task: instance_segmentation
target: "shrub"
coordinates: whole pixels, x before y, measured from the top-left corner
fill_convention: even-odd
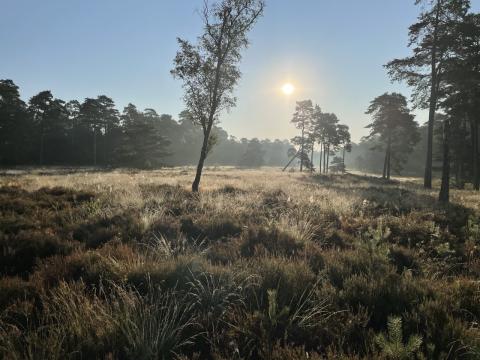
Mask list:
[[[73,238],[85,244],[87,248],[92,249],[97,248],[110,241],[118,239],[126,243],[132,243],[141,239],[143,233],[141,224],[138,213],[134,211],[129,211],[112,217],[94,221],[93,222],[79,225],[73,232]]]
[[[296,254],[303,249],[303,244],[297,242],[295,238],[275,228],[268,229],[264,228],[254,227],[255,228],[250,227],[247,232],[243,234],[240,249],[241,255],[245,257],[261,256],[266,254],[292,256]]]
[[[398,273],[402,273],[406,270],[409,270],[418,275],[421,272],[420,265],[414,252],[410,249],[398,246],[392,246],[389,251],[389,259],[392,264],[396,267]]]
[[[38,303],[39,297],[41,292],[35,285],[30,282],[17,277],[4,277],[0,279],[0,313],[4,311],[7,307],[19,301],[33,301]]]
[[[268,302],[267,290],[273,289],[277,291],[276,300],[280,307],[288,306],[292,301],[292,299],[297,299],[308,289],[312,288],[316,282],[316,276],[310,269],[306,262],[298,260],[279,258],[259,258],[254,260],[248,265],[251,273],[259,276],[258,300],[261,308],[264,308]]]
[[[102,282],[106,284],[110,282],[123,282],[123,276],[121,268],[113,261],[96,252],[90,251],[85,252],[77,252],[67,257],[59,256],[53,257],[44,261],[39,267],[37,272],[35,273],[35,277],[43,281],[46,286],[52,287],[56,286],[59,282],[64,281],[68,282],[81,280],[86,286],[98,288]]]
[[[240,235],[242,228],[236,219],[230,216],[212,217],[201,216],[197,218],[189,217],[185,217],[181,219],[180,231],[188,237],[193,239],[206,238],[209,240],[215,240],[226,239]]]
[[[214,264],[218,264],[225,265],[232,264],[240,258],[240,241],[236,240],[232,240],[227,242],[218,242],[214,244],[207,250],[206,254],[206,258]]]
[[[383,276],[384,273],[389,272],[389,266],[387,260],[381,255],[374,253],[373,254],[369,253],[364,249],[360,249],[356,250],[347,250],[340,252],[331,250],[323,252],[323,257],[325,261],[325,268],[324,273],[327,277],[330,283],[335,287],[341,289],[344,287],[344,281],[354,275],[364,275],[374,277]]]
[[[380,277],[375,277],[363,275],[353,275],[345,280],[343,290],[337,293],[340,308],[352,308],[356,309],[361,306],[367,309],[371,316],[369,325],[376,329],[380,329],[386,321],[390,314],[401,314],[406,311],[410,311],[417,303],[428,296],[424,284],[413,281],[407,277],[390,272]]]
[[[0,273],[10,275],[25,275],[31,272],[38,260],[46,258],[55,255],[66,255],[72,252],[78,246],[75,243],[63,240],[54,234],[33,230],[23,230],[15,235],[2,235],[0,239]]]
[[[282,207],[280,208],[285,208],[287,207],[288,197],[286,193],[282,190],[281,189],[277,189],[277,190],[266,191],[263,196],[263,205],[270,208],[276,208]]]
[[[204,272],[209,268],[204,260],[195,256],[180,256],[176,258],[166,259],[160,262],[156,261],[146,261],[131,269],[126,275],[127,283],[133,286],[143,294],[147,293],[149,284],[155,288],[185,290],[189,288],[188,284],[190,281],[192,274],[196,274]]]

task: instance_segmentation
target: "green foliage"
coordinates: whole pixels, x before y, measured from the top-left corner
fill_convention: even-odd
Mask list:
[[[0,166],[38,165],[41,159],[44,165],[79,165],[116,166],[138,168],[156,168],[164,166],[179,166],[195,164],[198,160],[198,152],[202,145],[203,129],[192,122],[192,116],[183,112],[176,121],[171,115],[163,114],[159,115],[152,109],[138,110],[134,104],[128,104],[120,115],[112,100],[105,95],[86,99],[82,103],[76,100],[66,101],[55,99],[51,92],[43,91],[33,97],[34,101],[27,105],[21,98],[18,86],[11,80],[0,80]],[[207,148],[208,156],[207,163],[225,165],[238,165],[243,159],[250,141],[233,137],[215,123],[210,134]],[[248,166],[283,166],[288,160],[286,152],[291,146],[288,140],[257,140],[262,150],[262,157],[255,155],[255,163],[244,164]],[[40,160],[41,149],[43,147],[43,156]]]
[[[371,101],[370,105],[366,113],[372,116],[373,121],[366,127],[370,129],[370,133],[367,138],[371,139],[374,138],[378,140],[382,150],[385,150],[385,157],[383,175],[384,178],[390,179],[391,169],[398,173],[401,171],[403,163],[407,160],[407,155],[413,151],[413,148],[420,139],[418,128],[418,123],[413,120],[415,116],[411,114],[410,110],[407,105],[407,101],[405,97],[398,93],[385,93]]]
[[[403,360],[413,359],[419,350],[422,344],[422,338],[417,335],[411,335],[404,344],[402,325],[402,319],[398,317],[390,317],[388,320],[388,331],[387,335],[381,334],[376,336],[375,341],[381,350],[383,355],[388,359]]]
[[[157,113],[152,110],[148,112],[139,112],[134,105],[130,104],[124,110],[122,116],[122,120],[124,124],[116,156],[116,162],[120,164],[124,164],[128,166],[142,168],[156,168],[162,165],[163,159],[169,154],[166,148],[170,145],[170,141],[163,136],[161,129],[161,118]]]

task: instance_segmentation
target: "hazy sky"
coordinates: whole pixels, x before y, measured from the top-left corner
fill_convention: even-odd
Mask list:
[[[419,9],[413,5],[414,0],[268,0],[265,14],[250,35],[251,45],[245,53],[241,68],[243,76],[236,93],[238,97],[238,106],[222,117],[222,126],[235,137],[290,138],[297,133],[289,122],[296,100],[311,99],[320,105],[324,111],[335,112],[341,121],[351,126],[354,141],[366,134],[364,127],[370,119],[364,114],[370,100],[386,91],[400,91],[408,95],[408,88],[399,84],[391,84],[382,65],[393,58],[407,55],[407,28],[416,19]],[[0,78],[11,78],[19,85],[24,100],[41,90],[50,89],[58,97],[65,100],[86,98],[104,94],[112,97],[120,110],[130,101],[140,108],[153,107],[160,113],[178,114],[183,108],[181,84],[172,78],[169,72],[177,49],[176,36],[193,40],[202,31],[200,18],[196,10],[202,6],[202,0],[1,0],[0,40]],[[289,99],[278,90],[288,80],[298,89]],[[473,8],[478,11],[480,0],[472,0]],[[423,123],[425,116],[419,113],[418,120]]]

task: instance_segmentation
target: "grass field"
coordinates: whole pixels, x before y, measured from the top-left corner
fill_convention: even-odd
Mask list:
[[[480,359],[480,193],[452,190],[452,203],[446,208],[437,204],[435,191],[425,191],[415,179],[388,181],[354,174],[325,176],[283,172],[274,169],[242,170],[231,168],[207,168],[199,195],[188,191],[195,171],[187,167],[164,170],[132,172],[126,171],[97,172],[49,170],[2,174],[0,186],[0,359],[171,359],[436,359]]]

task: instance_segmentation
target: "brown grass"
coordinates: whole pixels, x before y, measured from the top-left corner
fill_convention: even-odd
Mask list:
[[[423,341],[416,358],[474,358],[480,350],[480,284],[480,194],[469,190],[452,190],[452,204],[446,208],[436,203],[436,190],[425,191],[416,179],[397,179],[390,181],[360,175],[328,176],[283,172],[275,169],[249,170],[206,168],[200,195],[189,192],[194,169],[177,168],[154,171],[68,172],[56,170],[33,170],[0,176],[0,242],[2,261],[0,285],[0,358],[128,358],[143,355],[147,358],[265,358],[322,358],[387,358],[384,343],[381,348],[374,341],[387,332],[388,318],[400,316],[404,340],[419,335]]]

